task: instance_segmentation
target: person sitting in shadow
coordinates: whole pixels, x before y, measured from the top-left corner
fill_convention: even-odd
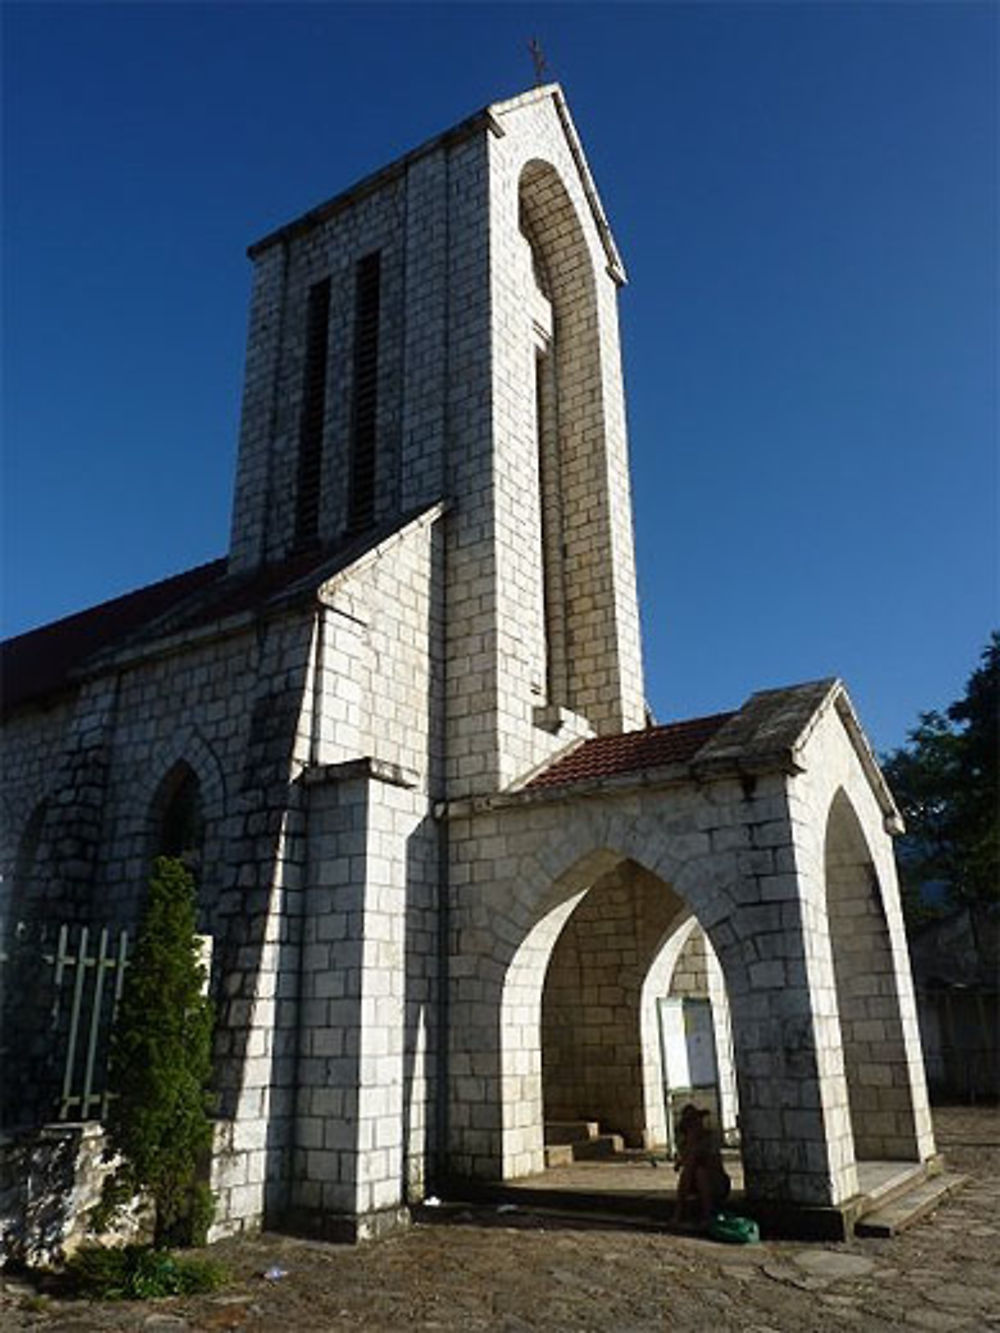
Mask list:
[[[678,1150],[675,1160],[675,1169],[679,1172],[674,1222],[683,1223],[688,1204],[695,1205],[697,1212],[696,1222],[702,1229],[707,1228],[713,1216],[723,1205],[731,1192],[731,1181],[723,1165],[720,1147],[716,1136],[706,1122],[709,1112],[688,1103],[682,1111],[678,1126]]]

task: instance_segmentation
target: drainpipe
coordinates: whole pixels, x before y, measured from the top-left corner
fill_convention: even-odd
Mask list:
[[[434,1183],[437,1187],[449,1176],[450,1104],[450,880],[449,860],[450,844],[447,801],[448,645],[448,527],[451,521],[447,512],[440,521],[442,528],[440,562],[440,683],[439,708],[444,756],[438,761],[441,766],[431,785],[440,791],[442,799],[434,801],[433,813],[437,823],[438,881],[437,904],[437,1047],[435,1067],[436,1098]],[[445,414],[440,469],[440,490],[447,496],[450,492],[450,432],[449,391],[451,376],[451,335],[453,308],[449,268],[451,257],[450,217],[452,176],[450,151],[446,148],[444,166],[445,231],[444,242],[445,266],[445,323],[443,355],[441,359],[441,391]]]
[[[287,1169],[284,1174],[282,1211],[289,1217],[294,1211],[296,1153],[298,1148],[298,1132],[303,1053],[304,959],[305,931],[307,908],[309,849],[309,794],[302,780],[305,771],[319,763],[323,670],[325,659],[326,608],[320,603],[316,610],[309,748],[307,767],[298,776],[298,798],[302,828],[302,844],[305,849],[305,861],[301,868],[301,880],[299,889],[298,936],[294,949],[296,982],[294,1000],[294,1044],[290,1123],[287,1138],[288,1156]]]
[[[438,849],[437,945],[438,957],[437,1034],[436,1083],[437,1091],[434,1183],[436,1187],[448,1177],[450,1110],[450,909],[449,834],[446,803],[436,803],[434,812],[438,827],[437,845]]]

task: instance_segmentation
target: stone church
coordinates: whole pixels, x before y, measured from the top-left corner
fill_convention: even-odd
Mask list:
[[[591,1121],[635,1147],[670,1139],[661,1001],[684,994],[708,999],[718,1066],[716,1113],[742,1153],[749,1207],[834,1211],[856,1198],[865,1162],[925,1163],[935,1154],[892,849],[900,818],[841,682],[833,679],[755,693],[737,711],[654,726],[644,703],[617,308],[625,272],[561,89],[552,84],[487,108],[254,244],[246,374],[230,543],[227,556],[9,641],[4,647],[3,928],[41,919],[136,924],[153,855],[184,852],[196,863],[202,931],[212,936],[219,1122],[212,1168],[221,1233],[263,1223],[373,1235],[442,1182],[517,1180],[545,1168],[546,1130]],[[8,1088],[19,1047],[7,1034]]]

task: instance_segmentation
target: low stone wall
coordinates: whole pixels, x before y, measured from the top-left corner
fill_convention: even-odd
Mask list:
[[[99,1122],[56,1123],[0,1139],[0,1265],[48,1266],[61,1263],[86,1241],[110,1245],[149,1240],[152,1234],[152,1207],[137,1199],[122,1211],[112,1227],[98,1234],[90,1229],[90,1213],[100,1201],[103,1183],[119,1160],[108,1156],[105,1131]],[[260,1226],[263,1206],[263,1184],[246,1185],[251,1155],[234,1144],[232,1121],[218,1121],[215,1126],[211,1180],[216,1206],[216,1218],[209,1235],[212,1240]]]
[[[99,1201],[103,1182],[116,1163],[105,1155],[106,1141],[102,1126],[96,1122],[52,1124],[0,1142],[0,1252],[4,1264],[49,1265],[58,1263],[73,1253],[88,1236],[88,1215]],[[148,1230],[148,1213],[138,1207],[128,1209],[106,1240],[123,1241],[143,1237]]]

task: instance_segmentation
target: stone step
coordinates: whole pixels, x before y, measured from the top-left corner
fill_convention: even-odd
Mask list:
[[[892,1163],[892,1173],[879,1183],[869,1183],[863,1192],[862,1206],[860,1215],[865,1215],[888,1204],[900,1196],[909,1192],[925,1182],[932,1173],[924,1163],[914,1163],[909,1165]]]
[[[600,1130],[598,1122],[585,1120],[575,1120],[573,1121],[549,1121],[545,1123],[544,1132],[544,1140],[546,1145],[556,1145],[571,1144],[598,1138]]]
[[[624,1139],[620,1134],[612,1133],[603,1133],[583,1141],[577,1141],[572,1146],[574,1160],[588,1160],[614,1156],[624,1152]]]
[[[574,1159],[574,1150],[572,1144],[546,1144],[544,1151],[546,1168],[566,1166],[572,1166]]]
[[[880,1202],[877,1207],[861,1216],[855,1223],[854,1231],[857,1236],[889,1238],[908,1227],[929,1213],[951,1194],[965,1185],[969,1177],[948,1171],[924,1180],[901,1193]]]

